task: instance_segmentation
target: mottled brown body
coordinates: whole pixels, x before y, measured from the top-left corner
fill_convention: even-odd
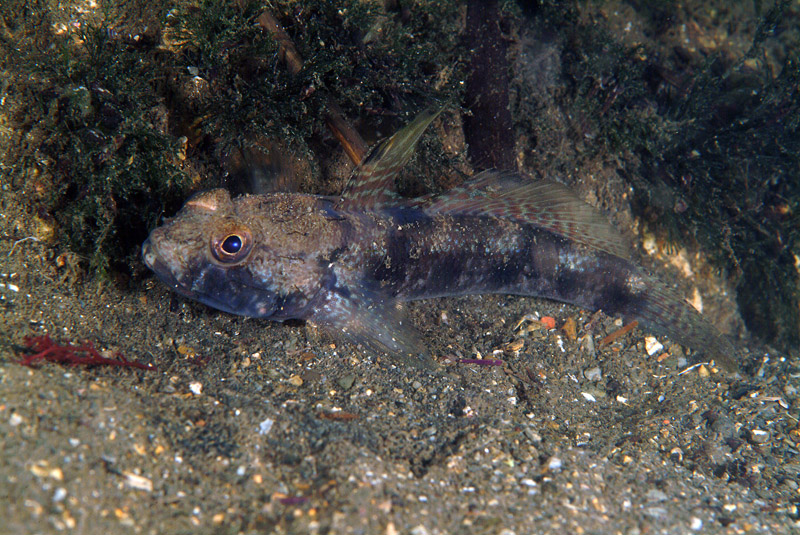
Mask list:
[[[633,263],[620,237],[599,215],[556,183],[537,182],[512,174],[485,173],[443,195],[401,200],[386,186],[398,163],[404,163],[420,131],[435,115],[417,121],[382,145],[355,173],[356,180],[340,198],[284,193],[244,196],[232,199],[224,189],[207,192],[190,199],[178,215],[153,232],[143,247],[144,262],[165,282],[184,295],[232,313],[275,320],[303,319],[344,333],[356,341],[421,363],[427,355],[395,306],[398,301],[467,294],[500,293],[545,297],[639,321],[647,330],[668,335],[694,349],[705,349],[733,370],[736,364],[734,347],[679,296]]]

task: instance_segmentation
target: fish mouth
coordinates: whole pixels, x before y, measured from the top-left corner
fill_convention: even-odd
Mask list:
[[[142,244],[142,258],[145,265],[156,274],[159,279],[173,290],[182,295],[188,297],[192,297],[191,293],[187,287],[179,281],[169,268],[160,255],[156,246],[148,239]]]

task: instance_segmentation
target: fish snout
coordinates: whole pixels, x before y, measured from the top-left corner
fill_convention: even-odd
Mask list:
[[[141,249],[142,253],[142,259],[145,264],[149,269],[153,270],[158,257],[157,253],[154,247],[148,238],[143,244]]]

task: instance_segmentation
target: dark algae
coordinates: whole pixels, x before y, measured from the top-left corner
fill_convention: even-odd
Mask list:
[[[629,159],[639,161],[621,174],[633,188],[632,208],[641,219],[675,244],[696,242],[704,249],[715,266],[734,282],[739,309],[750,333],[787,351],[800,343],[800,276],[797,268],[800,248],[798,211],[800,155],[800,60],[796,43],[797,11],[788,0],[737,5],[730,11],[709,7],[709,12],[721,20],[748,20],[747,31],[737,35],[739,51],[719,46],[722,33],[705,36],[718,44],[690,49],[676,36],[688,31],[683,6],[673,3],[635,3],[648,17],[642,23],[649,32],[673,46],[654,47],[649,40],[626,39],[624,29],[615,33],[603,25],[579,19],[577,11],[555,9],[542,4],[536,12],[541,25],[557,28],[571,18],[576,19],[559,30],[564,42],[562,67],[575,92],[570,108],[576,119],[575,133],[593,140],[588,152],[605,145],[615,152],[629,152]]]
[[[248,195],[232,199],[226,190],[216,189],[191,198],[178,215],[153,232],[143,247],[144,262],[168,285],[181,294],[227,312],[279,321],[301,319],[341,332],[355,340],[426,365],[429,358],[417,336],[398,311],[396,302],[428,298],[485,293],[517,294],[546,297],[638,321],[649,330],[665,334],[711,356],[731,370],[738,368],[735,348],[676,293],[634,264],[621,237],[601,216],[556,182],[534,181],[518,174],[488,171],[447,192],[413,199],[401,198],[394,190],[395,177],[411,156],[421,134],[440,113],[424,112],[412,123],[376,147],[354,173],[340,198],[288,193]]]

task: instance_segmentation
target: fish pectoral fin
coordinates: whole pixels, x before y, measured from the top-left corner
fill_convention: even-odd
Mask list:
[[[373,350],[385,353],[400,363],[421,369],[430,370],[435,369],[435,362],[420,340],[419,334],[399,308],[395,300],[390,297],[364,291],[357,292],[332,290],[327,296],[324,303],[307,321],[333,332],[343,334],[351,341]]]

